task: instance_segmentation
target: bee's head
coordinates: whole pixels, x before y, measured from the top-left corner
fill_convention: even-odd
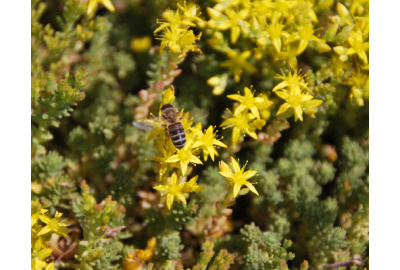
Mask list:
[[[168,109],[173,108],[175,107],[170,103],[165,103],[167,104],[163,104],[161,108],[161,112],[162,112]]]
[[[163,104],[161,108],[161,113],[164,120],[171,123],[175,122],[179,114],[179,113],[175,107],[170,103],[166,103],[168,104]]]

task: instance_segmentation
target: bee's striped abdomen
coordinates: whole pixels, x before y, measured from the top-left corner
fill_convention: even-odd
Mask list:
[[[183,126],[180,122],[176,122],[176,123],[169,125],[168,126],[168,132],[174,145],[177,149],[179,149],[183,148],[186,142],[186,135]]]

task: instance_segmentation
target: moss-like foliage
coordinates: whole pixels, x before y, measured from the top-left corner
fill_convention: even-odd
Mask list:
[[[69,0],[55,1],[31,0],[31,126],[32,267],[36,269],[187,269],[322,269],[329,265],[342,265],[354,269],[365,269],[369,256],[369,1],[292,0],[206,1]],[[166,110],[172,104],[175,109]]]

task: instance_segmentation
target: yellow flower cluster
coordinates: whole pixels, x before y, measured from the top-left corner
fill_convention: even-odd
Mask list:
[[[342,27],[346,27],[346,25],[348,30],[352,29],[347,36],[346,43],[342,46],[336,46],[332,49],[340,56],[340,60],[344,61],[348,61],[348,57],[355,54],[366,66],[368,63],[368,58],[367,54],[369,47],[369,20],[368,13],[364,16],[358,17],[360,16],[353,17],[348,9],[342,4],[338,2],[337,7],[338,15],[330,18],[333,25],[330,30],[332,31],[336,30],[337,31]]]
[[[188,28],[196,26],[195,22],[201,22],[201,20],[198,16],[199,7],[194,4],[184,2],[183,6],[178,3],[178,8],[176,11],[168,10],[163,13],[164,20],[157,22],[161,25],[154,31],[155,34],[162,31],[158,38],[161,42],[160,52],[162,52],[165,47],[169,47],[172,52],[179,54],[179,58],[185,57],[188,52],[191,51],[201,52],[201,51],[196,44],[196,40],[200,40],[201,33],[195,37],[193,31]]]
[[[338,3],[336,7],[338,15],[330,17],[332,25],[328,28],[327,33],[328,38],[333,36],[332,40],[339,44],[332,49],[339,56],[337,61],[332,60],[332,68],[335,70],[347,70],[351,75],[343,84],[350,86],[349,98],[355,102],[359,106],[364,106],[364,100],[369,100],[369,62],[368,58],[369,46],[369,6],[368,1],[358,0],[360,1],[348,1],[349,10],[345,5]]]
[[[228,98],[238,101],[241,104],[235,108],[234,112],[231,117],[227,118],[221,125],[221,127],[233,127],[232,136],[232,143],[236,144],[239,139],[241,135],[246,134],[253,138],[253,139],[257,140],[257,135],[255,131],[262,128],[266,123],[265,119],[269,118],[269,113],[268,108],[274,103],[270,101],[266,95],[260,95],[256,97],[252,91],[248,87],[244,87],[244,94],[242,97],[240,94],[228,95]]]
[[[161,151],[161,156],[154,157],[149,159],[156,161],[160,164],[159,172],[159,176],[161,184],[153,188],[160,191],[162,195],[167,195],[166,203],[170,210],[174,201],[179,201],[186,205],[186,198],[190,193],[199,191],[205,189],[196,184],[198,176],[193,177],[188,181],[186,181],[190,165],[203,164],[199,157],[202,151],[204,162],[210,156],[213,161],[218,154],[217,149],[220,147],[227,147],[217,137],[213,126],[208,127],[203,133],[201,123],[192,126],[193,121],[189,117],[189,113],[180,112],[180,120],[185,130],[186,136],[186,143],[184,147],[179,150],[175,147],[164,126],[166,124],[161,122],[156,118],[152,120],[146,120],[153,122],[154,130],[149,136],[148,141],[157,138],[157,148]],[[170,88],[163,92],[161,105],[174,101],[174,92]],[[179,170],[176,172],[172,170],[177,169]]]
[[[315,118],[315,113],[317,112],[316,107],[322,104],[322,101],[317,99],[313,99],[311,92],[303,78],[305,76],[298,74],[297,69],[293,74],[289,71],[288,75],[277,75],[276,78],[283,80],[271,90],[281,98],[285,100],[285,103],[281,105],[276,115],[280,115],[286,112],[285,118],[287,118],[294,114],[296,122],[298,120],[303,121],[303,113],[308,114]]]
[[[52,234],[55,233],[62,236],[66,236],[68,234],[68,230],[66,227],[66,223],[61,222],[62,213],[56,212],[55,217],[51,219],[48,215],[48,210],[44,209],[41,204],[37,201],[31,201],[31,269],[34,270],[50,270],[54,269],[54,262],[48,263],[46,259],[52,254],[52,249],[48,247],[48,242]],[[47,224],[44,227],[43,224]]]
[[[215,6],[207,8],[208,20],[199,24],[200,27],[212,29],[206,33],[212,33],[207,40],[208,44],[215,50],[226,54],[228,60],[222,62],[221,66],[228,69],[227,73],[214,76],[208,80],[208,84],[214,87],[213,93],[218,95],[224,91],[226,84],[220,83],[226,74],[232,75],[235,82],[239,82],[243,72],[252,73],[258,71],[253,64],[258,60],[267,59],[284,63],[294,70],[297,68],[297,57],[310,45],[321,53],[330,51],[331,49],[326,42],[315,34],[315,26],[318,21],[314,9],[316,5],[314,1],[302,0],[295,1],[277,0],[239,1],[219,0]],[[249,47],[243,48],[238,41],[239,39],[246,40],[254,44],[253,50]],[[230,43],[224,39],[223,33],[229,31]]]

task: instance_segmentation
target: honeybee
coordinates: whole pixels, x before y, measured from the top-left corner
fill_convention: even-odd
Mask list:
[[[180,121],[181,119],[179,111],[170,103],[162,104],[161,111],[161,115],[159,118],[165,123],[167,132],[171,139],[174,146],[178,149],[184,148],[186,141],[186,136],[184,128]],[[154,129],[154,125],[149,120],[144,122],[134,121],[133,125],[141,129],[145,130],[149,130]],[[158,118],[154,119],[155,120]]]

